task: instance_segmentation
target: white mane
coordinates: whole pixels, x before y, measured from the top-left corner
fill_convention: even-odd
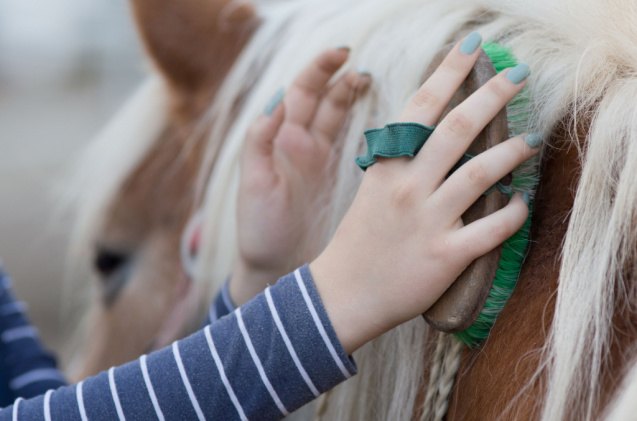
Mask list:
[[[280,86],[287,86],[309,60],[327,47],[352,46],[351,67],[368,69],[375,79],[371,92],[357,104],[347,129],[335,195],[325,206],[331,222],[323,237],[326,242],[351,201],[361,177],[352,160],[362,151],[362,131],[393,119],[422,80],[425,69],[440,50],[472,30],[479,30],[485,39],[498,41],[511,47],[519,59],[529,64],[533,72],[528,85],[535,104],[531,109],[529,130],[549,134],[560,120],[591,119],[590,132],[582,152],[583,171],[563,251],[557,306],[543,366],[549,372],[542,418],[549,421],[567,418],[592,419],[596,404],[599,375],[608,346],[616,294],[626,294],[629,300],[636,298],[631,281],[621,278],[625,265],[631,264],[637,237],[637,108],[634,104],[637,95],[637,11],[632,0],[498,0],[271,0],[258,3],[263,23],[233,69],[211,108],[210,116],[215,122],[211,144],[222,135],[225,143],[219,153],[205,192],[206,226],[197,278],[210,288],[206,303],[231,270],[235,247],[235,211],[239,155],[247,128]],[[419,318],[391,332],[360,350],[355,356],[360,374],[334,390],[321,405],[322,416],[329,420],[412,419],[427,364],[422,356],[433,335]],[[100,174],[126,174],[141,157],[160,126],[144,126],[147,121],[158,123],[157,114],[140,107],[132,130],[123,119],[123,133],[141,129],[147,142],[121,142],[130,160],[111,159],[88,180],[103,181]],[[81,231],[85,231],[113,193],[117,180],[89,196]],[[250,87],[248,97],[236,115],[229,107]],[[146,93],[144,107],[152,103]],[[103,150],[117,150],[111,144]]]
[[[615,289],[624,284],[621,273],[637,237],[637,182],[637,106],[637,49],[632,41],[637,40],[637,13],[633,1],[556,0],[517,1],[439,0],[304,0],[260,4],[264,23],[236,65],[212,109],[218,121],[232,121],[209,184],[206,199],[207,226],[200,277],[216,287],[230,271],[235,247],[234,222],[238,158],[248,125],[280,86],[288,86],[293,78],[310,59],[325,48],[343,45],[352,46],[351,66],[370,70],[374,79],[373,92],[357,104],[347,131],[336,192],[331,204],[324,204],[332,222],[324,236],[329,238],[351,200],[361,177],[352,162],[362,149],[362,130],[392,120],[420,83],[425,70],[437,52],[470,30],[479,30],[487,40],[495,40],[510,46],[520,60],[529,64],[533,72],[529,86],[535,104],[531,110],[529,131],[552,132],[557,122],[570,117],[575,121],[584,117],[592,119],[586,152],[582,154],[583,172],[564,247],[555,321],[544,354],[549,376],[542,418],[549,421],[564,418],[591,419],[596,403],[599,374],[608,342]],[[422,320],[414,320],[365,347],[356,356],[361,374],[332,392],[325,410],[325,419],[411,419],[425,368],[422,356],[429,332]],[[228,106],[257,76],[257,81],[239,114],[230,120]],[[227,128],[219,128],[212,135],[213,139]]]

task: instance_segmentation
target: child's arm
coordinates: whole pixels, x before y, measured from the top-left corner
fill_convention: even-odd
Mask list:
[[[338,342],[306,266],[285,277],[236,311],[191,336],[157,352],[85,380],[77,385],[64,387],[31,400],[17,401],[13,406],[0,411],[0,420],[88,420],[147,419],[177,420],[190,419],[233,420],[247,419],[278,420],[356,373],[356,367]]]
[[[0,370],[6,383],[5,393],[0,397],[1,405],[6,406],[18,397],[29,398],[40,395],[50,389],[66,385],[64,378],[57,368],[56,362],[53,356],[41,346],[36,329],[29,322],[25,314],[24,304],[16,300],[11,290],[11,281],[0,265]]]

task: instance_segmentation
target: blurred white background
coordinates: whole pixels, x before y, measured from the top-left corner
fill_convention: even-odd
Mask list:
[[[62,223],[54,219],[55,189],[59,187],[75,154],[96,134],[143,78],[144,64],[126,0],[0,0],[0,257],[13,276],[19,297],[29,305],[31,318],[39,328],[46,343],[57,350],[69,332],[60,325],[63,269],[70,222]]]

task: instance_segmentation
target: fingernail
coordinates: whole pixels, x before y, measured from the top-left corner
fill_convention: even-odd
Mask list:
[[[510,69],[507,73],[506,77],[514,84],[518,84],[522,82],[527,79],[530,74],[530,67],[526,64],[522,63]]]
[[[372,72],[364,68],[360,68],[360,66],[356,71],[359,75],[364,76],[372,77]]]
[[[536,149],[540,147],[543,142],[543,137],[538,133],[530,133],[530,134],[525,135],[524,140],[530,148]]]
[[[282,88],[280,88],[271,99],[268,103],[263,112],[265,116],[271,116],[280,104],[284,98],[285,94],[285,90]]]
[[[341,46],[336,48],[338,49],[336,50],[339,50],[349,52],[351,51],[351,48],[348,46]]]
[[[473,32],[465,37],[460,47],[460,52],[466,55],[470,55],[474,53],[481,44],[482,42],[482,36],[477,32]]]
[[[522,199],[527,206],[529,206],[530,202],[530,194],[528,192],[524,192],[522,195]]]

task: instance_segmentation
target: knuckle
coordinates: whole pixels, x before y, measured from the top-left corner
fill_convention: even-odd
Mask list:
[[[419,108],[434,108],[438,106],[441,102],[440,98],[428,89],[424,88],[416,92],[413,98],[413,104]]]
[[[514,232],[512,229],[512,224],[510,221],[504,220],[499,223],[495,224],[491,227],[490,234],[491,238],[495,240],[498,244],[504,241],[510,237]]]
[[[393,206],[399,209],[404,209],[412,207],[417,201],[417,193],[418,191],[417,184],[414,179],[410,179],[400,183],[392,192],[391,199]]]
[[[492,81],[488,86],[488,92],[499,100],[505,99],[510,96],[510,89],[505,84],[503,80],[497,78]]]
[[[357,75],[350,73],[337,82],[337,84],[333,86],[325,97],[325,101],[338,112],[344,112],[349,110],[355,102],[357,92],[360,82]]]
[[[339,51],[327,51],[316,59],[315,63],[316,69],[325,74],[329,75],[333,74],[337,70],[338,70],[345,60],[345,56],[344,58]]]
[[[449,260],[450,256],[454,255],[452,246],[451,245],[449,239],[445,238],[440,238],[431,246],[430,251],[431,255],[438,261],[445,261]]]
[[[467,249],[460,244],[449,235],[439,237],[437,244],[432,247],[431,252],[431,256],[445,268],[456,268],[460,266],[465,266],[470,263],[471,260],[475,260],[471,256]]]
[[[344,78],[343,82],[347,91],[353,92],[354,91],[362,84],[363,79],[359,74],[350,72]]]
[[[346,110],[352,105],[354,97],[354,89],[348,85],[340,92],[334,94],[329,97],[329,101],[334,108],[340,111]]]
[[[443,123],[449,133],[457,136],[464,137],[472,133],[474,125],[468,117],[461,113],[457,112],[451,112],[447,117]]]
[[[489,178],[488,173],[486,169],[482,163],[478,162],[471,162],[468,166],[466,176],[469,182],[473,185],[481,187],[489,183]]]
[[[448,77],[453,79],[460,78],[465,79],[465,72],[462,70],[466,67],[466,63],[459,60],[453,55],[446,58],[437,70],[443,73]]]

